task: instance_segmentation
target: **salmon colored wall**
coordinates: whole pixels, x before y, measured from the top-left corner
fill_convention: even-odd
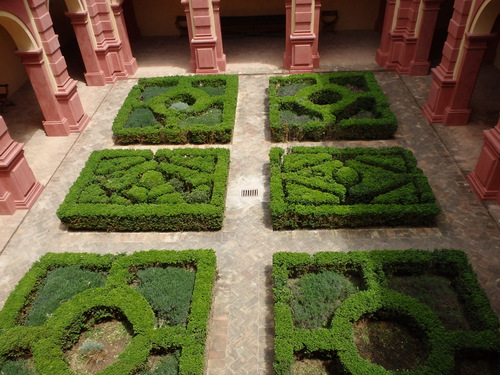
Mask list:
[[[379,0],[352,0],[348,1],[344,0],[321,0],[321,10],[338,10],[338,20],[336,26],[336,30],[374,30],[375,22],[378,16],[379,4]]]
[[[175,25],[176,16],[181,15],[185,15],[183,5],[181,4],[181,0],[133,0],[137,23],[142,35],[147,36],[180,35]]]
[[[179,15],[184,15],[184,10],[180,0],[133,0],[137,22],[143,36],[180,35],[175,26],[175,18]],[[322,0],[322,10],[338,10],[339,14],[339,18],[336,29],[339,30],[373,30],[378,13],[379,0]],[[220,10],[221,16],[231,16],[285,14],[285,0],[268,0],[264,1],[248,0],[220,0]]]
[[[17,49],[13,40],[5,29],[0,25],[0,83],[4,84],[5,83],[9,84],[9,94],[13,93],[28,80],[28,78],[25,69],[20,60],[19,57],[15,56],[13,52]]]

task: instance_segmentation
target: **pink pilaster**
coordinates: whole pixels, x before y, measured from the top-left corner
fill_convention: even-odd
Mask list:
[[[43,123],[47,135],[52,136],[65,136],[70,134],[70,128],[68,119],[63,116],[60,106],[56,97],[56,90],[52,81],[51,82],[50,74],[43,59],[43,51],[40,49],[36,51],[22,52],[15,52],[22,60],[41,109],[45,119]]]
[[[79,46],[83,61],[86,69],[85,78],[88,86],[102,86],[106,84],[105,74],[99,63],[92,38],[92,31],[89,24],[88,17],[88,12],[68,13],[67,11],[66,16],[70,18],[72,23]]]
[[[481,200],[491,200],[496,199],[500,203],[499,197],[500,195],[500,120],[496,126],[496,127],[483,132],[484,142],[479,158],[474,171],[467,176],[467,180],[475,193]]]
[[[220,20],[215,21],[216,16],[211,6],[211,0],[183,0],[180,2],[184,5],[188,27],[189,36],[190,40],[191,56],[190,64],[192,72],[199,74],[217,74],[225,69],[225,56],[222,51],[222,42],[217,40],[222,36],[214,34],[220,31]],[[217,11],[217,18],[219,14]]]
[[[319,56],[317,48],[318,44],[319,21],[320,1],[316,4],[315,0],[286,0],[286,16],[287,24],[286,29],[287,33],[286,38],[286,48],[284,56],[284,65],[285,69],[289,69],[291,73],[300,73],[313,72],[315,67],[319,67]]]
[[[137,61],[133,56],[131,48],[122,6],[123,0],[118,3],[111,4],[117,27],[120,40],[122,44],[122,56],[124,60],[123,63],[127,72],[131,75],[135,74],[138,68]]]
[[[23,145],[12,140],[8,132],[5,122],[0,115],[0,215],[13,214],[18,209],[28,209],[32,207],[43,190],[43,186],[36,179],[24,156]]]
[[[221,28],[220,13],[220,0],[212,0],[213,12],[214,16],[216,39],[217,64],[220,71],[226,71],[226,56],[223,51],[222,34]]]
[[[410,63],[409,70],[409,74],[413,76],[420,76],[427,75],[430,67],[429,56],[435,29],[437,19],[441,3],[445,0],[423,0],[423,4],[422,15],[419,27],[419,32],[413,60]]]
[[[449,105],[445,108],[443,120],[443,125],[466,125],[469,119],[471,111],[469,105],[484,55],[488,44],[488,40],[495,36],[491,34],[479,35],[472,35],[466,32],[466,42],[459,72],[453,95]]]
[[[104,72],[106,83],[114,83],[118,79],[122,79],[127,78],[129,74],[125,68],[126,59],[124,58],[123,45],[119,38],[118,32],[114,29],[114,24],[111,13],[111,8],[108,0],[86,0],[91,25],[96,43],[95,52],[101,68]]]
[[[455,92],[455,87],[458,79],[455,75],[455,70],[459,55],[460,49],[465,33],[467,22],[471,8],[472,0],[455,0],[453,15],[448,27],[448,34],[447,39],[443,48],[442,59],[440,65],[432,70],[433,74],[433,80],[430,91],[428,101],[421,110],[429,122],[434,123],[444,122],[444,118],[445,110],[449,105]]]

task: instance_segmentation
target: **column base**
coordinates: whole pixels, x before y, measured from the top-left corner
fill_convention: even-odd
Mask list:
[[[427,118],[428,123],[442,123],[443,121],[444,116],[442,115],[436,115],[430,107],[431,106],[427,103],[422,107],[422,111],[423,115]]]
[[[124,66],[126,71],[129,75],[134,75],[136,72],[138,68],[138,64],[136,58],[132,58],[130,61],[126,62],[124,62]]]
[[[86,82],[87,86],[103,86],[106,84],[106,80],[104,74],[105,73],[101,70],[100,72],[96,73],[84,73],[84,75]]]
[[[5,192],[5,194],[1,197],[0,198],[0,215],[11,215],[15,213],[16,209],[16,205],[13,197],[11,193],[9,192]]]
[[[37,200],[43,191],[44,187],[40,182],[36,181],[35,183],[30,189],[26,195],[23,200],[17,200],[15,201],[15,205],[17,209],[30,209],[34,204]]]
[[[430,68],[430,63],[428,62],[421,62],[419,63],[415,62],[410,65],[409,72],[408,72],[410,76],[424,76],[428,75]]]
[[[471,109],[451,109],[450,107],[446,107],[444,112],[443,125],[448,126],[460,126],[467,125],[471,114]]]
[[[90,121],[90,117],[86,114],[84,114],[77,124],[73,125],[70,125],[70,133],[79,133],[83,132],[83,131],[89,123]]]
[[[67,136],[71,133],[70,128],[70,126],[67,119],[66,118],[60,121],[42,121],[43,126],[47,136]]]
[[[479,179],[474,170],[466,178],[468,182],[476,196],[481,200],[494,200],[499,198],[500,191],[498,189],[494,190],[488,190]]]

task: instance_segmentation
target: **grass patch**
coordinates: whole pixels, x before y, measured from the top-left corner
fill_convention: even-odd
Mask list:
[[[151,267],[137,272],[137,284],[136,289],[148,302],[152,307],[158,320],[158,326],[169,325],[169,326],[180,325],[185,325],[188,316],[194,284],[195,272],[175,267],[169,267],[163,268],[155,267]]]
[[[470,327],[464,315],[463,307],[456,292],[451,285],[451,279],[442,276],[429,274],[429,275],[397,276],[388,279],[388,287],[400,293],[412,296],[430,307],[437,315],[446,329],[450,330],[461,329],[469,329]]]
[[[63,302],[69,300],[74,296],[88,289],[100,287],[104,286],[106,278],[104,274],[83,269],[76,266],[68,266],[54,269],[47,276],[36,295],[32,307],[27,316],[26,323],[27,326],[39,326],[43,324]]]
[[[180,127],[187,127],[192,126],[197,124],[201,124],[207,126],[215,126],[221,123],[222,119],[222,110],[218,108],[212,108],[207,111],[198,115],[189,117],[181,121],[179,124]]]
[[[291,283],[290,288],[293,296],[290,305],[295,326],[300,328],[311,329],[324,327],[328,327],[335,310],[339,307],[344,299],[357,292],[357,288],[344,276],[331,271],[319,273],[309,273]]]
[[[7,360],[0,368],[0,375],[37,375],[34,369],[34,365],[32,359],[17,359],[15,360]]]

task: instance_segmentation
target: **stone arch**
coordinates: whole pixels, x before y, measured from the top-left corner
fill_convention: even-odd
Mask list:
[[[494,23],[496,19],[500,13],[500,0],[486,0],[481,6],[476,14],[471,26],[470,32],[473,34],[486,34],[490,33],[493,27]]]
[[[0,11],[0,25],[4,27],[8,32],[14,41],[17,47],[20,52],[24,52],[38,49],[39,47],[34,37],[30,31],[26,26],[19,18],[12,14],[4,11]]]

